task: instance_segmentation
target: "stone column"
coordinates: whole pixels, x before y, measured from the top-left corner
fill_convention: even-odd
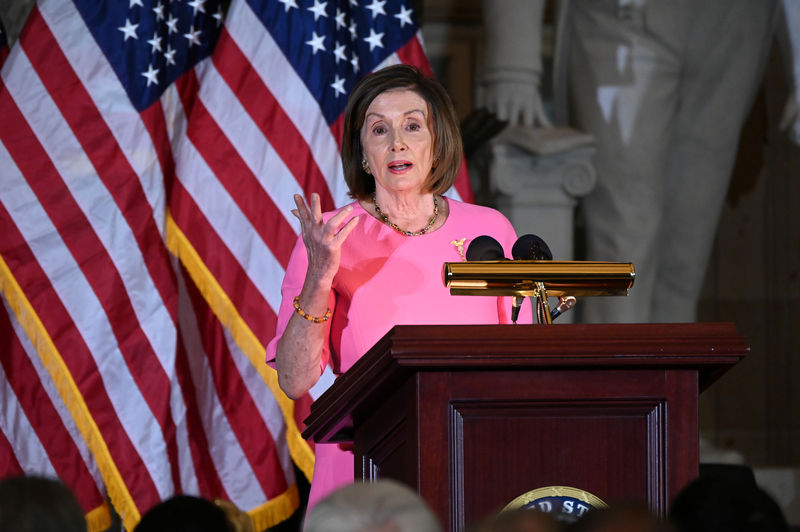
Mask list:
[[[594,188],[596,179],[591,159],[594,151],[593,136],[569,129],[553,128],[538,129],[510,126],[488,142],[471,167],[475,178],[479,178],[490,191],[490,202],[511,221],[519,235],[531,233],[539,236],[548,244],[555,260],[574,260],[574,212],[579,198],[587,194]],[[570,312],[558,319],[564,323],[573,321]],[[555,297],[549,302],[554,305]]]

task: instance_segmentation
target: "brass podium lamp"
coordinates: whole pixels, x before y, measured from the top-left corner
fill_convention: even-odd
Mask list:
[[[513,296],[516,308],[520,305],[524,297],[533,297],[535,301],[537,322],[550,324],[554,316],[549,309],[548,296],[559,297],[561,301],[560,307],[571,308],[577,297],[590,296],[626,296],[633,285],[635,276],[633,263],[589,261],[515,260],[494,260],[488,261],[448,262],[443,264],[443,282],[453,295]]]

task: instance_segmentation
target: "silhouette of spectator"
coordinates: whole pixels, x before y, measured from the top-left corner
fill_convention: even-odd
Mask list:
[[[674,528],[661,520],[646,507],[643,503],[624,501],[612,504],[605,508],[601,508],[591,511],[567,527],[566,532],[675,532]]]
[[[501,512],[484,520],[473,527],[470,527],[470,532],[561,532],[565,530],[564,524],[551,515],[540,511],[529,509],[515,509]]]
[[[668,518],[682,532],[789,532],[788,524],[779,506],[767,493],[745,477],[715,474],[717,475],[702,475],[689,484],[677,495],[670,508]]]
[[[185,495],[176,495],[158,504],[145,513],[139,524],[135,527],[134,532],[235,532],[235,528],[228,518],[224,510],[208,500],[200,497]]]
[[[384,479],[373,483],[355,483],[344,486],[331,493],[317,503],[307,517],[304,526],[305,532],[441,532],[441,526],[437,518],[419,495],[408,487],[391,480]]]
[[[18,532],[86,532],[87,527],[83,510],[71,490],[58,480],[35,476],[14,476],[0,481],[0,530]]]

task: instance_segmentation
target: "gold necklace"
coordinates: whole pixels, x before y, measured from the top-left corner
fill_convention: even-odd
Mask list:
[[[398,232],[407,236],[419,236],[425,234],[431,229],[438,217],[439,213],[438,202],[435,194],[433,197],[434,207],[433,214],[424,228],[417,232],[407,231],[402,229],[388,219],[377,204],[375,192],[374,194],[373,192],[372,199],[376,212],[384,223]]]

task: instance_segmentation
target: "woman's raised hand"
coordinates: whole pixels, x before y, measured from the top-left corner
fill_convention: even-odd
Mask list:
[[[342,226],[342,222],[352,211],[352,206],[348,205],[329,219],[327,223],[323,223],[320,196],[312,192],[308,206],[301,195],[295,194],[294,198],[297,208],[291,211],[299,220],[301,225],[301,235],[307,250],[309,265],[307,276],[312,276],[316,282],[331,282],[339,267],[342,244],[358,222],[359,217],[354,217]]]

